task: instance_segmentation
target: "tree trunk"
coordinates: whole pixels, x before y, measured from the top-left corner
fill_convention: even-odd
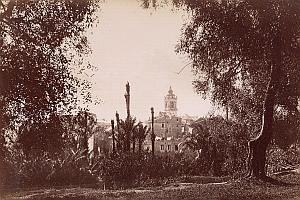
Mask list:
[[[273,128],[273,121],[275,101],[276,88],[275,85],[276,85],[271,76],[271,79],[269,83],[264,104],[264,108],[263,117],[262,127],[259,135],[248,143],[249,151],[249,157],[248,161],[249,173],[250,176],[254,176],[260,178],[262,178],[266,176],[265,171],[266,155],[266,151],[268,146],[272,138]],[[272,69],[272,73],[276,72]]]
[[[152,146],[151,144],[152,148],[152,156],[154,159],[154,154],[155,148],[154,150],[155,146],[154,148],[155,143],[155,139],[154,128],[154,109],[155,108],[151,107],[151,119],[152,129],[151,140]]]
[[[114,156],[115,154],[115,137],[114,124],[114,120],[111,120],[112,134],[112,150]]]
[[[133,147],[132,151],[133,149],[133,153],[135,153],[135,148],[136,144],[135,146],[136,140],[133,136],[133,142],[132,143]]]
[[[277,90],[279,77],[280,71],[279,73],[280,67],[281,59],[279,38],[277,37],[274,41],[274,49],[272,57],[272,62],[271,73],[265,98],[264,105],[263,118],[261,130],[259,135],[255,138],[249,141],[248,146],[249,151],[248,162],[248,176],[253,176],[259,178],[266,178],[266,151],[268,146],[271,141],[273,132],[273,122],[275,101]]]

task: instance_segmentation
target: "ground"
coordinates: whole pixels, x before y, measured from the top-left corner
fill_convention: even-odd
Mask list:
[[[69,200],[79,200],[83,199],[87,200],[104,199],[110,200],[121,199],[131,199],[135,200],[140,199],[144,200],[149,199],[162,199],[177,200],[199,199],[208,200],[206,199],[217,200],[275,200],[300,200],[300,175],[294,175],[290,174],[286,175],[273,177],[287,184],[273,184],[251,179],[238,179],[225,181],[225,182],[220,181],[217,183],[208,183],[211,181],[203,181],[206,177],[198,177],[189,179],[186,183],[182,182],[166,184],[164,186],[156,187],[143,188],[123,190],[107,190],[91,188],[74,187],[50,189],[34,189],[18,191],[2,191],[0,199],[5,200],[15,200],[19,199],[34,200],[50,200],[54,199]]]

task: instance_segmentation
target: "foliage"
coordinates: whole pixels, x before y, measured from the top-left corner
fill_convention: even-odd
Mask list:
[[[296,1],[266,1],[261,2],[249,1],[186,1],[189,8],[193,10],[192,19],[190,23],[185,27],[184,33],[178,48],[178,52],[187,53],[193,62],[193,68],[196,78],[194,85],[198,92],[204,95],[210,94],[212,100],[222,105],[228,105],[231,109],[231,113],[242,121],[245,119],[252,121],[255,116],[257,120],[247,125],[255,126],[254,124],[259,122],[262,111],[262,106],[269,79],[270,68],[273,64],[274,52],[276,47],[273,45],[275,36],[280,38],[281,66],[280,65],[279,79],[276,104],[281,105],[291,110],[296,109],[300,83],[299,74],[299,39],[300,27],[298,14],[300,7]]]
[[[9,156],[10,160],[6,160],[6,168],[10,167],[6,172],[5,176],[2,176],[1,187],[9,187],[13,188],[18,187],[50,186],[61,185],[72,185],[91,184],[95,184],[98,178],[91,173],[92,166],[87,166],[81,161],[85,159],[85,151],[70,152],[66,152],[61,154],[55,158],[51,158],[46,154],[33,157],[27,158],[23,154],[18,151],[13,151]]]
[[[99,176],[105,184],[106,188],[126,188],[133,187],[150,186],[159,185],[169,180],[175,179],[182,176],[199,175],[208,175],[206,169],[202,167],[204,163],[190,159],[183,154],[178,154],[170,156],[162,155],[153,157],[151,153],[147,152],[139,153],[131,153],[123,153],[99,158],[97,165],[95,174]]]
[[[87,52],[86,42],[83,35],[83,31],[90,26],[93,20],[92,15],[95,9],[95,4],[91,1],[38,1],[27,1],[10,1],[7,6],[7,9],[2,12],[0,21],[2,38],[1,49],[1,75],[6,77],[5,88],[1,95],[5,99],[8,104],[6,106],[7,110],[12,109],[19,115],[32,119],[47,117],[48,113],[56,112],[60,109],[64,109],[66,105],[74,102],[79,81],[71,72],[72,59],[67,53],[71,48],[78,51],[80,54]]]
[[[148,132],[150,131],[150,127],[148,130],[148,128],[145,124],[145,126],[141,123],[139,123],[135,132],[135,138],[137,138],[138,144],[138,151],[141,152],[142,150],[142,145],[145,140],[146,137]]]
[[[215,117],[201,118],[195,122],[191,125],[193,130],[191,135],[187,135],[183,144],[186,148],[190,148],[198,152],[197,160],[194,162],[195,168],[201,172],[207,172],[207,174],[211,173],[215,175],[239,173],[243,171],[244,166],[243,162],[244,162],[247,151],[246,141],[248,139],[246,130],[244,126],[238,123],[232,121],[228,121],[219,116]]]
[[[281,45],[279,50],[282,52],[282,61],[280,82],[278,90],[284,92],[279,94],[277,103],[289,107],[293,107],[295,98],[299,95],[299,70],[298,72],[299,58],[299,44],[298,40],[300,28],[298,12],[300,8],[296,1],[266,1],[261,2],[245,1],[191,1],[186,4],[193,10],[191,22],[185,28],[178,50],[180,52],[188,53],[193,62],[193,67],[195,74],[198,79],[195,83],[197,90],[203,94],[210,91],[212,99],[225,106],[230,97],[240,90],[250,89],[251,94],[258,98],[260,102],[263,100],[267,84],[268,79],[265,78],[270,71],[270,67],[274,48],[272,41],[274,40],[275,34],[279,34]]]
[[[60,159],[56,160],[53,166],[51,173],[47,175],[47,180],[54,185],[88,184],[95,184],[97,181],[97,177],[93,176],[92,174],[93,166],[88,166],[85,164],[86,156],[86,151],[88,150],[78,150],[75,152],[72,151],[70,152]]]
[[[106,187],[110,188],[131,187],[135,185],[142,185],[148,181],[152,179],[159,179],[171,175],[170,170],[174,170],[167,165],[163,158],[157,157],[153,159],[151,155],[147,153],[140,154],[130,153],[120,153],[122,154],[113,155],[106,157],[102,158],[99,163],[98,170],[98,176],[106,183]],[[171,174],[174,175],[175,173]]]
[[[295,144],[294,144],[287,148],[283,149],[277,146],[278,145],[273,145],[269,148],[268,153],[268,165],[270,166],[268,170],[269,173],[274,173],[296,168],[300,166],[300,152],[299,145]]]
[[[98,173],[97,173],[100,178],[104,181],[108,188],[109,187],[114,187],[114,184],[125,186],[128,184],[132,184],[133,181],[136,180],[138,175],[141,171],[140,165],[140,161],[135,154],[127,154],[121,153],[123,154],[119,154],[106,157],[100,160],[99,165],[97,169]]]
[[[18,133],[19,139],[27,155],[33,149],[49,152],[53,150],[53,154],[58,151],[53,148],[62,146],[61,138],[62,132],[53,119],[62,113],[67,112],[74,108],[77,103],[79,91],[83,94],[85,100],[90,101],[89,91],[90,87],[89,83],[81,81],[75,74],[90,66],[84,64],[82,56],[89,52],[86,39],[84,35],[84,30],[92,25],[94,19],[93,14],[97,8],[96,1],[35,1],[31,0],[21,1],[0,1],[1,5],[0,12],[0,22],[1,26],[0,31],[1,36],[0,41],[1,48],[0,53],[0,73],[1,81],[0,106],[1,112],[0,116],[1,124],[1,139],[8,130],[11,133]]]
[[[299,63],[300,43],[299,39],[300,31],[300,19],[298,14],[300,10],[300,3],[293,0],[285,1],[277,0],[253,1],[213,1],[205,0],[203,1],[184,1],[191,10],[192,20],[186,26],[177,51],[183,53],[187,53],[193,64],[193,68],[196,78],[194,85],[197,91],[204,96],[209,95],[212,101],[230,108],[234,117],[241,121],[248,118],[248,124],[256,137],[248,143],[250,148],[249,157],[249,175],[260,177],[265,177],[266,149],[273,136],[274,120],[274,110],[277,105],[297,114],[298,99],[300,95],[300,72]],[[256,133],[255,124],[260,124],[260,131]],[[253,122],[261,116],[263,123]]]
[[[284,150],[288,150],[291,146],[295,145],[300,144],[300,112],[296,111],[290,111],[284,108],[280,107],[278,107],[274,125],[274,136],[273,143],[277,145],[280,148]]]
[[[289,146],[295,137],[286,135],[296,135],[298,131],[291,131],[298,122],[289,120],[276,122],[274,127],[274,108],[282,107],[295,115],[299,115],[298,107],[300,94],[300,58],[300,36],[300,6],[299,1],[293,0],[282,1],[278,0],[250,1],[252,0],[233,1],[221,0],[203,0],[199,1],[191,0],[174,0],[172,4],[188,9],[191,21],[185,24],[180,42],[177,48],[177,52],[187,54],[192,62],[192,67],[195,77],[194,86],[197,92],[205,98],[209,97],[214,103],[229,108],[231,117],[245,124],[247,128],[255,138],[249,143],[251,148],[249,160],[251,171],[255,168],[255,174],[264,176],[266,149],[272,138],[274,128],[282,129],[282,133],[276,132],[276,142],[280,138],[288,138],[286,144],[280,146]],[[143,0],[143,7],[157,7],[159,1],[153,0]]]
[[[62,152],[64,145],[64,141],[63,136],[64,132],[64,128],[58,116],[51,116],[48,121],[42,120],[44,121],[28,121],[20,126],[19,133],[15,146],[22,150],[27,157],[34,157],[42,155],[45,153],[55,157]]]
[[[119,148],[123,149],[120,151],[129,151],[132,143],[135,142],[137,135],[137,127],[141,124],[136,122],[136,118],[128,117],[124,120],[120,120],[119,123],[119,129],[116,135],[117,144],[118,143],[119,143],[121,147]]]

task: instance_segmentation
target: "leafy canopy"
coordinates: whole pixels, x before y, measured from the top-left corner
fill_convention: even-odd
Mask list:
[[[78,64],[80,58],[79,56],[88,52],[87,41],[83,33],[87,28],[91,26],[94,20],[93,13],[97,7],[94,1],[66,0],[68,1],[35,1],[31,0],[21,1],[12,1],[1,1],[2,6],[0,9],[0,33],[1,37],[0,42],[1,47],[0,56],[0,76],[6,80],[2,80],[1,89],[1,107],[5,107],[5,111],[11,111],[10,114],[15,114],[29,118],[45,118],[50,113],[57,112],[68,108],[67,105],[76,104],[76,94],[81,83],[78,78],[74,75],[72,67]],[[84,86],[88,86],[87,82],[83,82]],[[85,66],[75,66],[84,68]]]
[[[245,89],[250,95],[259,96],[265,92],[274,53],[274,51],[279,51],[282,58],[280,73],[280,82],[278,90],[278,104],[290,107],[295,106],[295,98],[300,95],[299,63],[300,47],[299,43],[300,31],[300,6],[298,2],[293,0],[287,1],[274,0],[256,1],[207,1],[187,1],[187,4],[192,11],[192,19],[190,23],[186,25],[180,44],[178,48],[178,52],[187,53],[193,61],[193,69],[198,78],[194,83],[197,90],[201,93],[211,92],[212,99],[223,104],[230,100],[228,97],[233,96],[238,92]],[[274,40],[277,35],[280,39],[280,49],[275,49]]]
[[[263,111],[262,107],[270,78],[271,68],[275,62],[279,63],[279,67],[277,75],[278,82],[276,85],[276,97],[275,104],[279,107],[286,109],[289,115],[294,115],[299,114],[297,110],[298,100],[300,93],[300,69],[299,65],[300,61],[300,5],[299,1],[291,0],[286,1],[276,0],[252,1],[248,0],[236,1],[211,1],[207,0],[195,1],[186,0],[184,3],[191,13],[191,21],[184,27],[182,36],[177,49],[179,53],[187,54],[193,63],[193,70],[196,78],[193,83],[198,93],[206,97],[208,96],[215,102],[223,106],[228,106],[233,116],[249,125],[250,128],[254,128],[261,122],[260,117]]]
[[[13,128],[20,136],[19,141],[22,141],[24,148],[28,150],[36,148],[40,150],[52,151],[53,144],[57,144],[58,147],[63,145],[57,140],[62,137],[63,133],[60,121],[56,116],[60,114],[70,111],[77,106],[78,101],[78,97],[81,93],[86,101],[91,101],[89,92],[90,84],[86,81],[82,81],[77,77],[76,73],[90,67],[90,64],[85,64],[83,55],[89,53],[89,49],[84,31],[91,26],[95,19],[93,14],[97,8],[97,0],[88,0],[84,1],[78,0],[40,0],[42,1],[28,0],[20,1],[12,0],[6,1],[0,0],[0,104],[0,112],[1,147],[3,142],[4,129]]]
[[[285,118],[300,124],[296,121],[299,115],[297,108],[300,93],[300,20],[300,2],[296,0],[264,0],[260,1],[242,0],[171,0],[171,5],[186,9],[189,13],[190,21],[185,24],[180,41],[177,47],[177,52],[188,55],[192,62],[192,69],[195,75],[194,86],[197,92],[205,97],[208,97],[215,103],[229,108],[231,116],[248,125],[248,129],[256,134],[260,129],[261,119],[268,83],[271,79],[270,72],[275,62],[279,67],[276,76],[275,101],[276,115],[281,115],[281,109],[287,111]],[[146,8],[162,6],[165,1],[151,0],[142,0],[142,6]],[[280,126],[280,122],[275,125]]]

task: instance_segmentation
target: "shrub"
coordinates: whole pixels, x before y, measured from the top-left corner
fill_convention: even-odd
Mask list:
[[[86,156],[86,150],[79,150],[76,152],[69,152],[61,158],[54,161],[52,165],[52,169],[51,173],[48,174],[47,179],[51,185],[73,185],[90,184],[94,184],[98,181],[97,180],[96,176],[93,176],[90,169],[90,166],[88,166]]]
[[[138,154],[130,153],[122,153],[114,156],[110,155],[111,156],[103,157],[98,159],[97,175],[102,179],[108,188],[122,188],[136,186],[150,185],[154,185],[161,184],[163,180],[172,178],[183,175],[186,175],[191,167],[190,163],[184,156],[180,154],[173,156],[156,156],[153,158],[151,154],[147,153]]]
[[[268,173],[275,173],[281,171],[290,169],[300,165],[300,150],[299,146],[296,145],[298,144],[294,144],[287,148],[282,149],[277,145],[273,145],[269,148],[267,156],[268,168],[267,167]]]
[[[68,185],[95,184],[97,181],[97,177],[91,174],[90,166],[81,161],[85,158],[82,156],[83,152],[67,152],[66,155],[61,155],[60,157],[52,158],[51,159],[45,154],[42,156],[29,158],[25,159],[20,152],[18,155],[15,151],[10,162],[6,163],[5,179],[2,184],[6,187],[24,187],[45,186]]]

